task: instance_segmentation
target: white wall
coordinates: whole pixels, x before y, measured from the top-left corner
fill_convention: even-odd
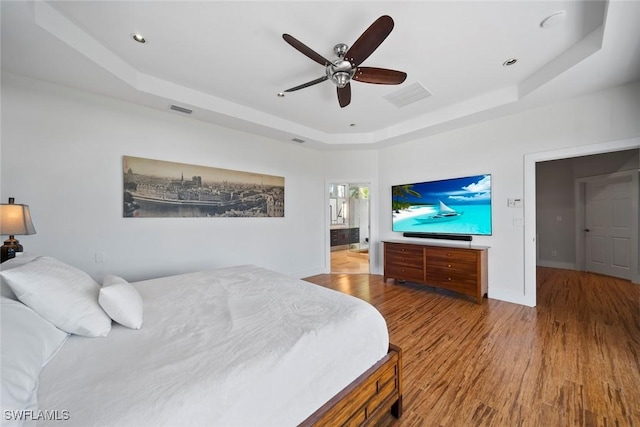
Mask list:
[[[380,241],[401,236],[391,231],[391,185],[483,173],[493,174],[493,236],[474,238],[474,244],[489,246],[489,297],[525,304],[524,229],[514,225],[514,218],[524,218],[523,208],[506,208],[507,198],[524,197],[525,156],[570,148],[640,136],[640,82],[392,147],[377,150],[321,152],[204,123],[177,114],[153,110],[99,96],[2,73],[2,96],[1,199],[11,196],[30,205],[38,235],[19,237],[28,251],[56,256],[100,278],[107,273],[119,274],[131,280],[248,262],[300,277],[328,271],[328,182],[371,182],[371,260],[373,273],[382,273]],[[285,218],[149,219],[122,218],[122,155],[145,157],[284,176],[286,189]],[[95,263],[95,253],[105,253],[106,263]]]
[[[16,197],[16,202],[29,204],[37,234],[18,238],[29,252],[54,256],[86,271],[99,280],[106,273],[120,274],[131,280],[237,264],[252,263],[299,277],[324,272],[324,183],[323,166],[317,151],[239,132],[194,120],[176,113],[158,111],[87,93],[2,73],[2,143],[1,198]],[[122,159],[124,155],[150,158],[275,175],[285,177],[285,218],[122,218]],[[105,253],[105,263],[95,263],[95,253]]]
[[[507,198],[524,197],[524,156],[528,154],[620,140],[640,136],[640,83],[635,83],[510,116],[381,150],[380,155],[380,186],[381,190],[380,231],[381,239],[398,238],[399,234],[391,232],[391,203],[390,189],[392,185],[452,177],[486,173],[492,173],[493,199],[493,236],[474,237],[474,244],[490,246],[489,255],[489,297],[526,304],[530,300],[525,296],[524,265],[524,228],[514,225],[514,218],[524,218],[523,208],[507,208]],[[529,225],[530,219],[525,218],[526,226],[535,229],[535,221]]]

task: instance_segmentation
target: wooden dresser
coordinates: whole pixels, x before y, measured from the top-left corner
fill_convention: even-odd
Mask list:
[[[400,281],[406,281],[424,284],[435,287],[446,289],[473,297],[481,304],[487,293],[488,274],[487,269],[487,257],[488,247],[478,246],[465,247],[427,244],[399,241],[384,241],[384,282],[391,278]]]

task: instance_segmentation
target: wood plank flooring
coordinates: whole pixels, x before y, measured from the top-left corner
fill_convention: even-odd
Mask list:
[[[364,274],[369,274],[369,254],[367,253],[355,252],[347,250],[331,251],[331,273],[341,273]]]
[[[588,273],[539,267],[538,272],[537,307],[532,308],[490,299],[479,305],[470,300],[447,291],[411,284],[383,283],[381,276],[336,274],[313,276],[305,280],[356,296],[373,304],[387,320],[391,342],[403,348],[404,372],[404,414],[399,421],[390,416],[381,421],[382,426],[640,426],[640,287],[627,281]]]

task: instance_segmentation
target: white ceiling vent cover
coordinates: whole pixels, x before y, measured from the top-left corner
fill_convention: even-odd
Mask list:
[[[383,97],[396,107],[401,108],[425,98],[431,96],[431,93],[423,86],[419,82],[415,82],[387,95]]]

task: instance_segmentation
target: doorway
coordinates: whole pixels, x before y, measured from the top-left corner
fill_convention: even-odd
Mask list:
[[[621,140],[543,152],[526,154],[524,164],[524,197],[526,201],[524,212],[525,216],[524,239],[524,298],[520,301],[524,304],[532,307],[536,305],[536,269],[537,263],[536,256],[537,252],[536,217],[536,208],[537,204],[536,193],[536,167],[537,163],[546,161],[613,152],[617,151],[638,149],[640,145],[640,138],[630,138],[632,139]],[[640,283],[640,274],[637,270],[632,272],[632,283]],[[637,249],[633,251],[637,258]]]
[[[328,184],[329,204],[328,208],[330,253],[330,273],[368,274],[370,270],[369,261],[369,236],[370,226],[369,183],[357,183],[337,182]]]

